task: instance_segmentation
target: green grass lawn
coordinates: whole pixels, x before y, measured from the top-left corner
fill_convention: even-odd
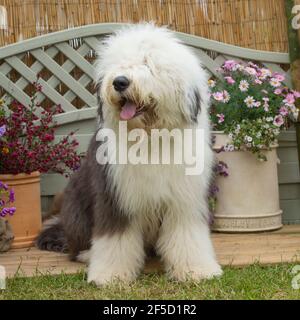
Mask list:
[[[30,278],[15,277],[7,281],[7,289],[0,291],[0,300],[3,299],[300,299],[300,290],[293,289],[291,283],[293,276],[290,271],[295,264],[283,264],[271,266],[261,266],[257,264],[239,269],[227,267],[224,270],[224,275],[218,279],[207,280],[196,283],[192,282],[180,283],[168,280],[164,274],[154,274],[142,275],[135,282],[130,284],[118,283],[105,287],[99,288],[86,282],[86,275],[82,273],[71,275],[62,274],[57,276],[43,275]]]

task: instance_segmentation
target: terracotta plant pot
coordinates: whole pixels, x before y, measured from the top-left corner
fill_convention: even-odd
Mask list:
[[[34,172],[30,174],[4,175],[0,175],[0,181],[7,184],[14,189],[16,199],[13,205],[16,207],[16,211],[14,215],[10,217],[6,217],[12,227],[15,238],[12,245],[12,248],[24,248],[32,246],[41,228],[41,211],[40,188],[40,172]]]
[[[272,230],[282,228],[282,212],[279,205],[279,193],[277,167],[278,161],[276,150],[277,146],[274,145],[270,151],[264,151],[268,161],[261,161],[257,160],[256,156],[246,151],[221,152],[217,154],[218,160],[223,161],[228,165],[229,177],[217,177],[217,184],[220,190],[217,196],[217,203],[214,218],[213,230],[223,232],[250,232]],[[228,136],[220,132],[215,132],[216,141],[213,149],[218,149],[225,145],[229,140]]]

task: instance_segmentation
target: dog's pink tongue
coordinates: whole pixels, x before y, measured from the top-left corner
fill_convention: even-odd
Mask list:
[[[120,118],[123,120],[129,120],[133,118],[136,113],[137,105],[132,102],[126,102],[122,108],[120,115]]]

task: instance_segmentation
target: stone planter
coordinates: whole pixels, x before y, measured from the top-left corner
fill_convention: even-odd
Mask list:
[[[16,201],[13,203],[16,208],[16,211],[14,215],[6,218],[9,222],[13,230],[14,236],[14,240],[11,248],[22,248],[31,247],[34,243],[35,240],[38,235],[41,228],[41,218],[40,185],[40,172],[34,172],[30,174],[4,175],[0,175],[0,179],[1,181],[14,189]]]
[[[269,151],[264,151],[268,161],[264,162],[258,161],[254,154],[244,151],[222,152],[217,154],[218,160],[223,161],[228,165],[229,175],[227,178],[221,177],[217,177],[217,184],[220,190],[217,196],[218,197],[212,230],[222,232],[253,232],[279,229],[282,225],[282,212],[279,205],[279,193],[277,167],[278,161],[276,150],[277,146],[275,146]],[[229,137],[221,132],[215,132],[216,141],[213,149],[219,149],[228,142]]]

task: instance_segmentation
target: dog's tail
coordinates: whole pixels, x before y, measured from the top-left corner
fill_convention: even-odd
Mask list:
[[[58,194],[55,198],[52,206],[49,212],[46,216],[46,220],[44,223],[43,228],[36,241],[36,246],[41,250],[53,251],[57,252],[61,252],[65,253],[68,252],[68,248],[66,236],[60,219],[59,214],[61,208],[62,200],[62,194]]]
[[[44,250],[51,251],[67,253],[68,252],[68,248],[66,236],[59,217],[54,217],[45,222],[43,229],[39,235],[36,241],[36,245],[40,250]]]

